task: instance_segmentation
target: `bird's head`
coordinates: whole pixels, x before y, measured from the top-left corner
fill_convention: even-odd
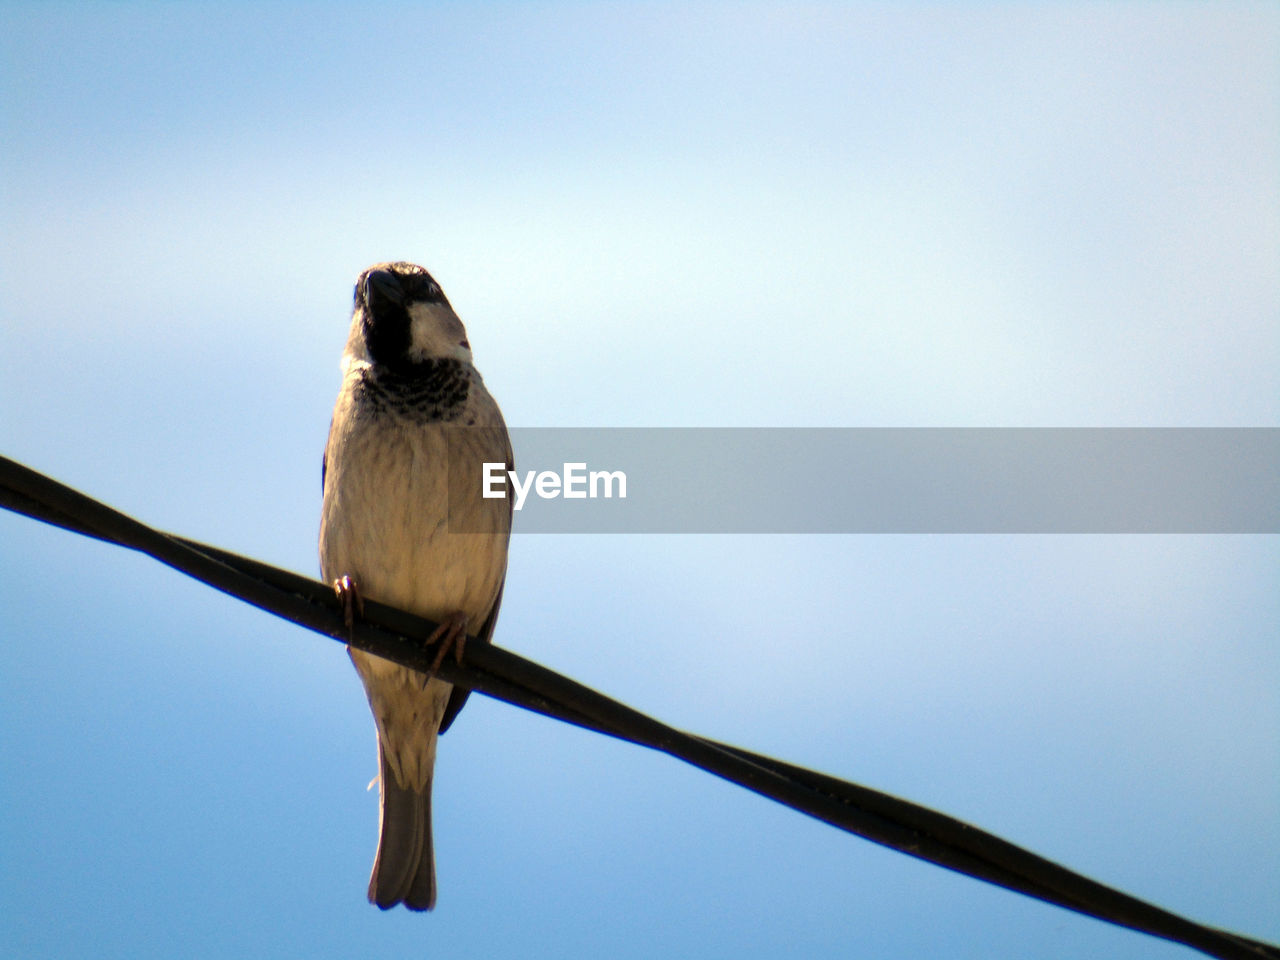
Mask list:
[[[353,321],[348,353],[389,370],[406,372],[427,361],[453,358],[470,364],[472,357],[464,326],[453,310],[439,285],[423,267],[407,262],[387,262],[373,265],[363,272],[355,284]]]

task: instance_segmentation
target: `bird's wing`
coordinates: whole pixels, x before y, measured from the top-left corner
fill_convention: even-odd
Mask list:
[[[467,689],[455,686],[452,690],[444,712],[439,729],[439,733],[444,733],[450,726],[467,701],[471,691]],[[500,586],[492,608],[474,639],[483,643],[491,642],[501,602],[503,587],[506,581],[504,576],[504,584]]]
[[[451,725],[465,704],[470,694],[470,690],[454,686],[446,706],[438,732],[443,734]],[[491,609],[474,638],[480,642],[490,644],[494,632],[505,585],[505,570]],[[514,457],[508,436],[505,453],[506,469],[514,472]],[[512,498],[508,495],[508,531],[512,523],[514,506]]]

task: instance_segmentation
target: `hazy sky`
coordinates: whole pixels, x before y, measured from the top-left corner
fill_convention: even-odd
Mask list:
[[[1280,13],[1274,4],[389,4],[7,3],[0,5],[1,451],[158,526],[315,575],[320,463],[356,274],[378,259],[413,259],[433,271],[467,325],[479,368],[514,426],[1280,426]],[[669,760],[476,698],[441,743],[435,802],[440,902],[433,915],[382,914],[363,900],[376,834],[374,729],[357,679],[340,647],[227,599],[146,559],[0,514],[0,804],[0,953],[14,957],[920,957],[1187,957],[1190,951],[1095,923],[873,847]],[[497,640],[663,720],[938,807],[1138,896],[1210,924],[1280,941],[1280,550],[1275,536],[516,536]]]

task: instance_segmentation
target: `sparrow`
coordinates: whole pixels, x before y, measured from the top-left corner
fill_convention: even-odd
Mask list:
[[[442,625],[427,641],[439,643],[436,667],[451,648],[460,661],[467,633],[484,643],[492,637],[504,587],[512,512],[509,498],[482,498],[483,463],[513,463],[510,441],[500,410],[474,366],[466,331],[437,282],[424,268],[404,261],[369,266],[357,279],[350,332],[342,359],[343,376],[324,453],[319,554],[323,578],[334,585],[350,623],[368,598],[409,611]],[[366,691],[377,729],[380,809],[379,844],[368,887],[369,900],[384,910],[402,902],[410,910],[430,910],[437,901],[431,821],[431,793],[438,734],[449,728],[469,694],[440,680],[356,649],[347,649]]]

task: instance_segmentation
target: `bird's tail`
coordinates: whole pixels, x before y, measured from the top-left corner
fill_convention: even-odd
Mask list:
[[[380,841],[368,888],[368,900],[385,910],[401,902],[411,910],[431,910],[435,903],[436,891],[431,825],[431,775],[427,777],[421,791],[400,785],[388,763],[385,750],[380,744]]]

